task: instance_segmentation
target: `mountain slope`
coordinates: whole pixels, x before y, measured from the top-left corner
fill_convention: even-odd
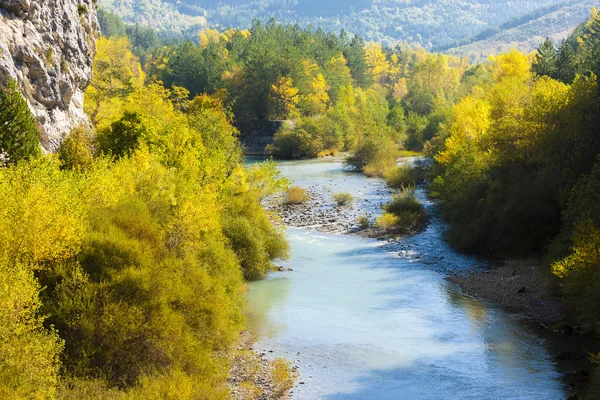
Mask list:
[[[274,17],[279,21],[320,27],[328,31],[339,31],[343,28],[350,32],[359,34],[368,40],[380,41],[390,45],[397,41],[405,41],[422,44],[426,48],[445,45],[473,36],[484,30],[501,24],[544,7],[560,4],[562,0],[502,0],[498,1],[488,0],[165,0],[99,0],[100,6],[121,15],[126,22],[147,24],[156,28],[181,32],[193,27],[192,31],[206,25],[216,27],[248,27],[256,17],[264,20]]]
[[[454,46],[450,45],[444,50],[449,53],[469,57],[472,61],[476,61],[491,54],[507,51],[512,48],[516,48],[524,52],[529,52],[534,50],[548,37],[557,43],[569,36],[575,27],[585,21],[589,14],[591,7],[600,7],[600,0],[582,0],[569,2],[558,9],[508,29],[502,29],[498,32],[480,40],[473,40],[466,44]]]

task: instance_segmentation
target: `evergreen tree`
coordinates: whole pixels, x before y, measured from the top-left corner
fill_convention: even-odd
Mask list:
[[[100,27],[101,32],[103,36],[108,37],[122,37],[126,36],[126,29],[125,25],[119,16],[113,13],[100,9],[98,12],[98,20]]]
[[[343,52],[344,57],[345,57],[353,79],[357,86],[364,88],[368,87],[372,82],[372,78],[368,71],[368,66],[366,60],[364,47],[365,47],[364,40],[358,36],[354,36],[348,46],[346,46]]]
[[[537,53],[534,61],[532,67],[533,72],[540,76],[554,76],[556,69],[556,60],[557,56],[555,47],[549,38],[546,39],[541,46],[537,49]]]
[[[37,123],[20,91],[16,80],[10,79],[6,87],[0,93],[0,153],[5,153],[8,157],[7,163],[15,164],[19,161],[30,157],[34,157],[40,154],[40,149],[39,134],[37,130]]]
[[[575,72],[576,60],[575,52],[571,44],[566,41],[564,41],[559,48],[558,54],[556,62],[556,69],[553,78],[561,81],[566,83],[570,83],[574,80],[575,76]]]

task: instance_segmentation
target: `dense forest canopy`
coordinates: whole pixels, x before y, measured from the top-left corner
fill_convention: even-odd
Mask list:
[[[304,27],[313,26],[332,32],[338,33],[343,29],[369,40],[378,41],[390,46],[399,41],[405,41],[412,44],[417,43],[427,48],[449,45],[488,32],[517,25],[563,8],[568,15],[575,14],[578,21],[574,22],[564,14],[560,20],[552,21],[554,32],[564,32],[586,18],[586,9],[592,5],[587,1],[584,8],[568,8],[574,0],[530,0],[508,1],[462,0],[413,1],[395,0],[354,0],[350,1],[334,0],[222,0],[214,1],[192,0],[137,0],[99,0],[101,7],[119,14],[128,22],[176,32],[183,32],[189,36],[197,29],[208,27],[222,29],[229,27],[245,29],[250,27],[256,17],[266,23],[271,17],[285,23],[296,23]]]

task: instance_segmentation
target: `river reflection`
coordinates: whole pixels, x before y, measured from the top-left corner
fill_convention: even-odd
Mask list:
[[[452,252],[441,239],[440,227],[434,223],[423,233],[407,240],[391,254],[389,245],[375,240],[341,235],[331,235],[290,228],[288,234],[292,247],[292,259],[284,265],[293,268],[293,272],[275,273],[266,280],[252,283],[248,294],[249,320],[260,338],[256,348],[276,357],[286,357],[299,367],[301,384],[294,388],[294,399],[563,399],[567,397],[564,385],[547,348],[546,342],[500,309],[464,296],[444,280],[448,269],[477,266],[479,261]],[[296,181],[304,179],[303,173],[309,174],[312,186],[321,182],[335,185],[337,179],[346,179],[354,193],[370,193],[369,187],[380,183],[357,175],[345,176],[340,165],[302,163],[281,168]]]

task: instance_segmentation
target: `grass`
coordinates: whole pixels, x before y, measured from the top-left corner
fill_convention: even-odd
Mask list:
[[[341,207],[352,204],[354,200],[352,195],[350,193],[344,192],[340,192],[342,193],[337,193],[333,195],[333,198],[339,207]]]
[[[300,187],[296,186],[291,186],[288,190],[285,202],[285,204],[292,205],[296,205],[305,203],[309,201],[309,196],[306,190]]]

